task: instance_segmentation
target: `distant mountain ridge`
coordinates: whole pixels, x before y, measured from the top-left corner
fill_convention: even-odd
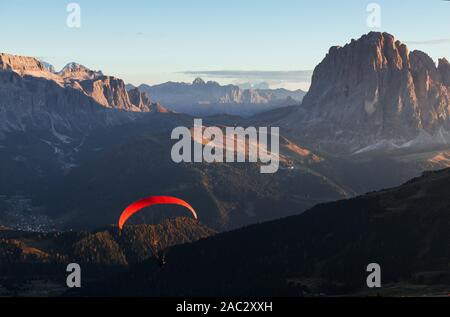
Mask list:
[[[291,106],[300,104],[305,94],[302,90],[291,91],[284,89],[243,89],[238,86],[232,85],[227,85],[223,86],[216,82],[212,81],[205,82],[202,78],[196,78],[191,84],[185,83],[168,82],[163,84],[151,86],[143,84],[138,88],[148,93],[157,101],[171,106],[171,109],[180,112],[196,115],[213,115],[217,114],[246,115],[251,115],[265,111],[286,106]]]

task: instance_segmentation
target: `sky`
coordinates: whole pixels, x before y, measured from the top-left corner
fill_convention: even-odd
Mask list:
[[[438,0],[390,0],[376,1],[353,0],[325,0],[317,1],[295,0],[83,0],[74,1],[54,0],[0,0],[0,52],[36,57],[50,63],[59,69],[69,62],[77,62],[91,68],[123,79],[127,82],[137,85],[142,83],[153,84],[169,81],[189,81],[198,76],[223,83],[250,83],[268,82],[272,87],[299,88],[307,89],[312,71],[325,56],[330,46],[343,45],[369,31],[387,31],[413,49],[423,50],[435,59],[442,57],[450,58],[450,2]],[[81,28],[69,28],[66,22],[68,16],[67,5],[75,1],[81,8]],[[375,1],[381,7],[381,27],[368,26],[367,5]]]

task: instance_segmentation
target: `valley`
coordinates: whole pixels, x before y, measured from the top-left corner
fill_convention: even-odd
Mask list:
[[[59,295],[115,296],[199,296],[206,293],[215,296],[269,296],[274,293],[286,296],[409,296],[446,296],[450,279],[448,268],[449,252],[449,200],[443,198],[448,191],[450,169],[437,172],[429,172],[396,188],[388,189],[347,200],[319,205],[300,215],[218,234],[188,218],[180,218],[164,222],[156,226],[128,226],[121,235],[115,226],[89,232],[48,233],[44,234],[19,232],[4,228],[0,232],[0,242],[3,271],[15,277],[21,275],[24,284],[15,287],[16,291],[25,292],[35,291],[48,292],[48,288],[41,288],[43,281],[57,291],[64,280],[65,264],[75,261],[83,266],[85,281],[83,288],[78,290],[67,290]],[[383,288],[371,292],[365,289],[366,265],[375,261],[381,264]],[[156,261],[149,256],[148,243],[156,236],[166,249],[167,264],[159,269]],[[4,272],[0,279],[7,288],[6,294],[15,288],[5,280]]]

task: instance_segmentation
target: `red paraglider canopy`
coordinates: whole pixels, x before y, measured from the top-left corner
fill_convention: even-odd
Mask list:
[[[174,197],[164,196],[152,196],[154,197],[149,197],[136,202],[132,204],[128,207],[125,210],[122,214],[119,220],[119,227],[121,231],[128,220],[131,217],[142,209],[148,207],[155,205],[176,205],[186,207],[192,214],[195,219],[198,220],[198,217],[196,212],[191,205],[184,201],[180,199]]]

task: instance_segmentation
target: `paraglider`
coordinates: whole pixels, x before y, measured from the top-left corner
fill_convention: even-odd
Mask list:
[[[139,212],[144,208],[153,206],[158,205],[175,205],[184,207],[189,210],[195,220],[199,220],[198,219],[197,213],[191,205],[185,201],[175,197],[163,196],[153,196],[138,201],[132,204],[125,209],[121,215],[119,221],[119,229],[122,230],[127,221],[134,215]],[[150,244],[150,249],[153,255],[157,260],[160,266],[163,267],[166,263],[166,259],[164,251],[158,251],[158,246],[159,242],[155,236]]]

